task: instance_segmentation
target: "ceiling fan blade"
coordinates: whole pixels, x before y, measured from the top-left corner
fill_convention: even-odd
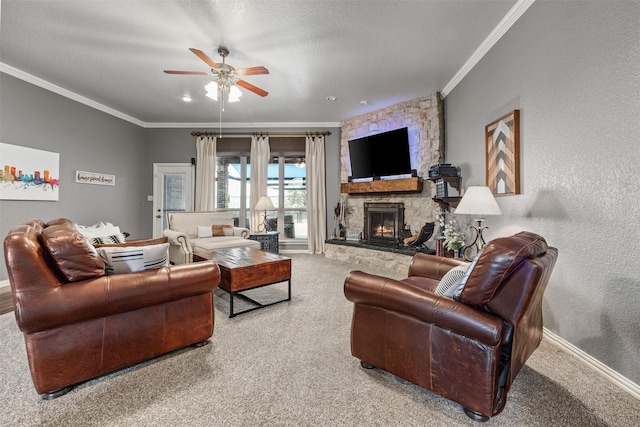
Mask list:
[[[235,83],[240,86],[246,89],[255,93],[260,96],[264,97],[268,95],[268,92],[265,91],[243,80],[237,80]]]
[[[257,66],[259,67],[252,67],[240,69],[235,69],[232,73],[238,76],[245,76],[254,75],[269,74],[269,70],[262,66]]]
[[[201,50],[193,48],[189,48],[189,50],[190,50],[208,65],[212,68],[214,69],[218,69],[221,67],[216,63],[203,52]]]
[[[208,72],[196,71],[186,71],[168,70],[164,70],[165,73],[170,74],[176,74],[195,75],[209,75],[212,74]]]

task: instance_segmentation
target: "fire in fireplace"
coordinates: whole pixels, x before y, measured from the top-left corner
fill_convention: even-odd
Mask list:
[[[364,239],[366,243],[374,245],[389,246],[403,246],[402,231],[404,224],[404,203],[365,203],[364,206]]]

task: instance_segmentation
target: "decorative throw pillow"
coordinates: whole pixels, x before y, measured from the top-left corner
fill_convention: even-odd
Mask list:
[[[462,279],[469,265],[463,264],[452,268],[443,276],[438,285],[435,289],[433,293],[440,295],[445,295],[447,291]]]
[[[202,226],[198,225],[197,228],[197,237],[199,238],[212,237],[213,235],[213,231],[212,226]]]
[[[101,247],[97,249],[106,266],[106,272],[108,275],[129,273],[160,268],[169,265],[168,256],[169,242],[157,245],[121,247],[115,246]]]
[[[233,235],[233,226],[228,225],[224,224],[226,225],[212,225],[211,229],[212,231],[212,236],[216,237],[219,236],[228,236]]]
[[[66,225],[70,227],[74,227],[78,229],[78,226],[75,224],[70,220],[66,218],[59,218],[48,221],[45,226],[60,225]]]
[[[96,244],[104,244],[125,243],[126,239],[125,235],[121,231],[119,227],[109,223],[100,222],[91,226],[84,226],[76,224],[76,228],[95,245]]]
[[[122,244],[126,242],[126,238],[125,238],[124,234],[120,233],[118,234],[108,236],[98,237],[91,238],[91,240],[92,244],[96,245],[103,244]]]
[[[60,274],[63,277],[69,282],[73,282],[103,276],[105,273],[105,266],[101,258],[96,251],[87,238],[80,233],[72,224],[60,224],[58,225],[52,225],[44,228],[40,236],[41,243],[45,248]]]
[[[105,247],[122,247],[145,246],[156,245],[168,242],[168,237],[164,236],[159,238],[149,238],[129,240],[127,242],[123,243],[96,244],[94,245],[96,248]]]
[[[484,252],[485,248],[482,248],[477,254],[472,261],[464,275],[454,287],[446,294],[450,293],[453,298],[460,301],[460,295],[464,289],[465,286],[468,281],[470,276],[475,268],[481,255]]]

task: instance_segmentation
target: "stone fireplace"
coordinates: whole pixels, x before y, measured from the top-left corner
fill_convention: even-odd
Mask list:
[[[434,184],[425,181],[421,192],[374,192],[367,194],[343,193],[341,200],[346,203],[345,227],[348,235],[355,236],[361,235],[365,238],[358,242],[348,241],[338,244],[327,244],[325,250],[327,257],[406,273],[408,265],[411,260],[410,253],[402,248],[404,242],[403,235],[405,223],[410,229],[412,234],[418,234],[422,226],[427,222],[435,222],[440,209],[432,200],[435,194]],[[428,178],[429,167],[444,161],[444,113],[443,102],[440,92],[431,95],[410,100],[343,121],[341,125],[341,183],[347,183],[351,174],[348,141],[357,138],[404,127],[408,128],[411,162],[419,177]],[[399,209],[392,215],[400,217],[392,220],[388,211],[377,213],[374,219],[368,214],[371,204]],[[382,224],[383,228],[380,235],[376,232],[374,223]]]
[[[364,203],[364,241],[369,244],[374,245],[401,247],[403,244],[402,231],[404,224],[404,203]]]

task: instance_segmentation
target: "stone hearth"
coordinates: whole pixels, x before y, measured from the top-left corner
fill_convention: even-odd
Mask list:
[[[368,266],[375,268],[384,269],[406,274],[413,255],[416,253],[415,249],[398,249],[362,244],[358,242],[354,242],[342,240],[327,240],[325,247],[325,257],[350,263]]]

